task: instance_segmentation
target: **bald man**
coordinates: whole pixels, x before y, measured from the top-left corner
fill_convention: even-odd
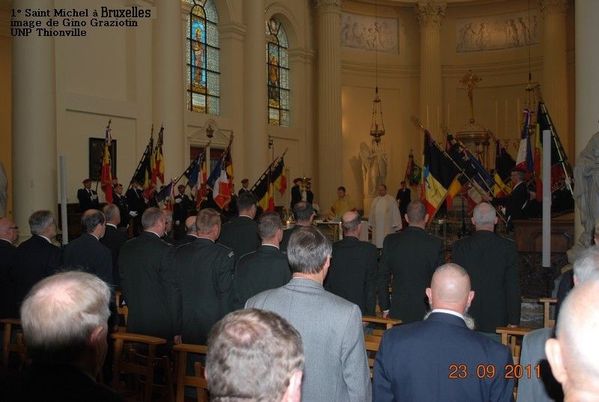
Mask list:
[[[468,328],[465,314],[475,295],[471,289],[469,276],[463,268],[455,264],[445,264],[436,269],[431,282],[431,287],[425,290],[433,312],[423,321],[402,325],[386,331],[376,357],[374,373],[373,398],[375,402],[408,400],[433,402],[438,401],[512,401],[513,380],[505,379],[504,372],[506,365],[512,364],[511,354],[506,347]]]
[[[193,215],[186,218],[184,223],[186,232],[185,236],[176,241],[175,246],[179,246],[193,242],[194,240],[198,238],[197,233],[196,222],[197,216]]]
[[[333,244],[332,258],[328,274],[325,281],[325,289],[359,306],[363,315],[375,315],[375,284],[378,252],[375,246],[371,243],[359,240],[362,223],[359,213],[355,211],[347,211],[342,216],[343,239],[338,241]]]
[[[576,286],[566,299],[559,314],[557,326],[557,339],[549,339],[544,347],[554,376],[562,385],[566,402],[583,401],[599,401],[599,345],[597,341],[599,334],[599,311],[596,307],[599,303],[599,276],[595,273],[584,283]]]
[[[472,287],[478,296],[472,304],[471,313],[477,324],[477,329],[491,337],[498,337],[495,332],[496,327],[509,325],[516,326],[520,325],[520,295],[518,265],[518,254],[514,242],[494,233],[494,227],[497,222],[496,211],[490,204],[483,202],[474,207],[472,222],[477,230],[471,236],[460,239],[454,243],[452,253],[453,262],[465,268],[469,275],[472,282]]]
[[[14,245],[18,238],[18,228],[12,219],[6,217],[0,219],[0,318],[10,318],[13,312],[11,307],[13,303],[14,296],[12,291],[13,287],[10,280],[10,268],[14,261],[17,249]]]

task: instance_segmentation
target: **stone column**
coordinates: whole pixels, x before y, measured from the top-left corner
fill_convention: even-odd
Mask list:
[[[183,51],[182,11],[180,2],[169,0],[156,0],[155,4],[157,17],[154,21],[153,34],[155,44],[153,58],[153,83],[154,87],[153,98],[153,123],[155,128],[154,133],[158,133],[161,123],[165,127],[163,151],[165,156],[165,182],[169,182],[170,178],[181,173],[187,165],[188,159],[184,147],[184,121],[183,117],[185,109],[184,99],[185,93],[185,87],[182,64],[184,62]],[[147,134],[142,132],[142,136]]]
[[[443,120],[443,94],[441,70],[440,33],[441,24],[445,13],[446,5],[446,1],[428,0],[420,0],[416,6],[416,10],[420,26],[420,119],[426,128],[428,128],[436,139],[440,140],[442,136],[440,124]]]
[[[14,37],[12,45],[12,95],[13,111],[12,115],[13,127],[12,139],[14,192],[14,216],[22,237],[29,236],[28,218],[32,212],[42,209],[50,210],[56,214],[58,189],[57,158],[55,64],[54,39],[51,37],[37,36],[35,29],[28,37]],[[24,0],[14,4],[14,8],[50,9],[54,8],[54,2],[50,0],[37,1],[33,0]],[[46,20],[42,18],[42,23],[45,28]]]
[[[568,110],[567,62],[566,41],[566,19],[568,0],[540,0],[540,6],[543,17],[543,65],[541,93],[561,141],[568,156],[572,156],[571,147],[571,141],[569,137]]]
[[[265,11],[264,0],[244,1],[244,11],[246,26],[246,31],[244,51],[245,71],[244,83],[245,95],[244,129],[246,158],[245,167],[243,175],[256,180],[267,166],[269,161],[268,152],[267,113],[267,81],[266,50]]]
[[[341,124],[341,67],[340,20],[341,15],[340,0],[317,0],[318,38],[318,123],[317,140],[318,154],[316,183],[318,190],[316,194],[321,209],[326,210],[334,201],[336,188],[342,184],[342,172],[341,151],[342,147]],[[365,117],[370,115],[365,113]]]
[[[575,12],[576,84],[575,140],[575,158],[581,152],[595,133],[599,131],[597,124],[599,117],[599,54],[597,50],[597,38],[599,38],[599,25],[595,17],[599,14],[599,1],[576,0],[575,7]],[[583,230],[580,220],[576,214],[576,240],[582,235]]]

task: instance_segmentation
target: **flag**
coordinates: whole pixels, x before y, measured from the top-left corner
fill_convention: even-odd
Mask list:
[[[495,170],[495,174],[499,176],[503,182],[507,182],[510,177],[511,172],[514,168],[516,164],[515,160],[511,156],[504,147],[500,145],[500,141],[496,140]]]
[[[432,138],[429,132],[425,130],[424,154],[423,185],[423,190],[422,195],[430,221],[438,209],[447,196],[449,186],[456,176],[457,172],[455,167],[447,155],[443,152]]]
[[[207,181],[208,187],[212,188],[212,197],[216,204],[222,209],[231,199],[231,190],[232,176],[228,176],[233,172],[232,160],[230,155],[233,136],[231,136],[227,148],[225,149],[221,158],[216,164]]]
[[[410,186],[415,186],[419,184],[421,180],[422,168],[415,163],[414,158],[412,151],[410,152],[406,169],[404,179],[408,184]]]
[[[110,126],[111,122],[110,119],[107,128],[106,126],[105,139],[101,170],[101,188],[105,195],[106,203],[113,203],[113,191],[112,182],[111,161],[110,148],[112,140],[110,132],[111,132]]]
[[[462,174],[458,174],[451,183],[448,188],[446,200],[446,205],[449,210],[452,206],[453,200],[456,195],[461,191],[463,185],[466,181]],[[448,133],[446,137],[446,151],[451,158],[463,169],[460,163],[462,159],[462,154],[460,150],[460,146],[451,134]]]
[[[152,176],[151,180],[154,191],[157,191],[160,187],[164,185],[165,181],[164,176],[164,170],[165,166],[162,145],[163,147],[163,135],[164,129],[162,126],[158,135],[158,140],[155,147],[153,152],[152,163]]]
[[[530,110],[524,108],[524,120],[521,132],[521,138],[517,156],[516,161],[516,168],[526,171],[530,174],[534,171],[534,167],[532,150],[530,140],[529,130],[530,124]]]
[[[138,165],[134,173],[130,183],[134,181],[141,183],[145,195],[151,184],[151,162],[153,147],[153,136],[151,136],[149,141]]]
[[[167,185],[162,187],[160,191],[156,194],[156,199],[157,203],[166,202],[165,206],[167,210],[172,210],[171,199],[174,198],[174,183],[171,179],[171,182]]]
[[[258,205],[260,205],[264,211],[273,211],[275,207],[274,200],[274,192],[276,188],[282,195],[286,189],[287,184],[286,181],[287,180],[284,174],[284,153],[282,156],[274,160],[267,168],[260,177],[256,183],[252,186],[251,190],[258,201]]]

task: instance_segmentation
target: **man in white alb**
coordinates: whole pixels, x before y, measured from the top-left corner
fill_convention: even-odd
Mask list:
[[[387,194],[387,188],[385,184],[380,184],[377,188],[378,196],[372,201],[369,219],[369,224],[372,229],[372,243],[375,244],[378,249],[382,249],[385,236],[401,229],[402,227],[400,212],[396,201],[391,195]]]

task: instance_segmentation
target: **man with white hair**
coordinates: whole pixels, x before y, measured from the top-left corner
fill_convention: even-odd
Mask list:
[[[470,329],[470,319],[465,315],[475,295],[471,289],[469,276],[463,268],[455,264],[446,264],[437,268],[426,292],[432,311],[424,321],[402,325],[386,331],[377,354],[374,369],[373,402],[398,401],[512,401],[513,379],[507,379],[503,372],[513,362],[508,348]]]
[[[112,391],[95,381],[106,355],[110,292],[108,285],[96,276],[82,272],[70,271],[48,277],[34,286],[24,301],[21,310],[21,318],[28,356],[32,359],[32,364],[22,383],[14,386],[16,392],[10,400],[23,401],[45,400],[80,401],[118,401],[122,399]]]
[[[474,207],[472,221],[477,231],[470,236],[456,241],[453,246],[452,257],[453,261],[466,269],[472,282],[472,287],[478,296],[474,301],[470,311],[476,322],[478,330],[496,338],[496,327],[509,325],[518,326],[520,322],[520,295],[518,271],[518,256],[515,243],[494,233],[494,227],[497,222],[496,211],[490,204],[483,202]]]
[[[584,284],[576,286],[563,303],[559,316],[557,326],[557,339],[549,339],[544,347],[554,376],[562,385],[566,402],[585,401],[599,401],[599,347],[597,340],[599,333],[599,311],[596,307],[599,303],[599,276],[595,271]]]

